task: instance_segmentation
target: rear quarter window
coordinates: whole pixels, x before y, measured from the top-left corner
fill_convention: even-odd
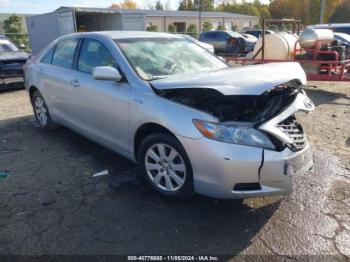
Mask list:
[[[40,62],[46,64],[51,64],[52,60],[53,52],[54,52],[54,48],[51,48],[42,58]]]

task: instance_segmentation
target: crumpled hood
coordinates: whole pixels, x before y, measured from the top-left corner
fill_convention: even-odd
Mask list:
[[[292,80],[299,80],[304,86],[307,82],[305,73],[299,63],[291,62],[287,62],[285,63],[273,63],[260,65],[256,65],[232,68],[227,68],[210,72],[201,72],[201,73],[176,76],[151,81],[151,83],[155,88],[160,90],[190,88],[207,88],[214,89],[225,95],[259,95],[272,88]]]
[[[0,52],[0,61],[9,60],[27,60],[29,56],[26,52],[18,51],[14,51],[16,52]]]

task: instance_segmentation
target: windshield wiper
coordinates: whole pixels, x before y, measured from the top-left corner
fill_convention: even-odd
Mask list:
[[[157,80],[167,78],[170,76],[161,75],[163,76],[153,76],[149,81]]]

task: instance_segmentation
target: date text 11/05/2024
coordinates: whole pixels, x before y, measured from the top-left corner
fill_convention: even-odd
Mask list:
[[[220,261],[220,258],[216,256],[212,256],[205,255],[201,256],[128,256],[127,259],[129,261]]]

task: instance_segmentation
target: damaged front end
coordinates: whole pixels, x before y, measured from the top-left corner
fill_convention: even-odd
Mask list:
[[[201,133],[209,138],[230,143],[261,147],[278,151],[281,151],[287,147],[294,151],[298,151],[304,148],[306,141],[302,126],[295,120],[295,112],[302,111],[308,112],[314,110],[314,105],[306,95],[299,80],[292,80],[268,90],[259,95],[226,95],[213,88],[191,88],[169,89],[164,90],[154,89],[158,95],[168,99],[205,112],[217,118],[218,123],[211,123],[198,120],[194,120],[194,123]]]

